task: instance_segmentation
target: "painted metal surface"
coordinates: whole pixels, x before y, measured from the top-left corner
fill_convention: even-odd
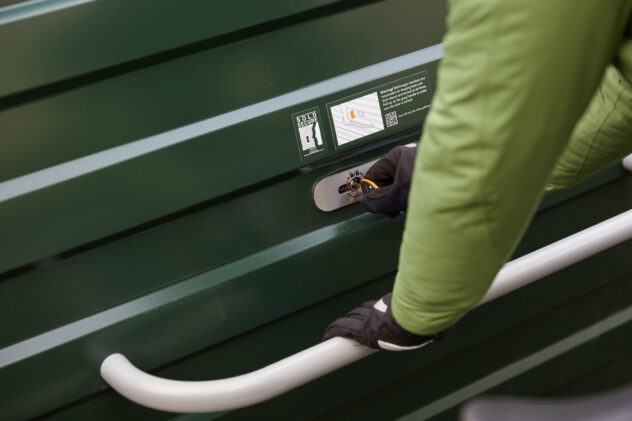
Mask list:
[[[418,17],[399,16],[396,10],[414,7],[415,2],[408,0],[390,4],[382,2],[266,32],[239,42],[229,42],[200,52],[50,95],[16,104],[0,113],[0,178],[3,182],[117,146],[163,134],[170,138],[192,124],[293,92],[319,82],[439,44],[443,30],[444,2],[435,1]],[[295,147],[294,132],[289,115],[316,104],[306,96],[307,103],[286,102],[284,110],[275,109],[252,120],[246,112],[240,124],[196,133],[186,141],[45,188],[4,201],[0,207],[0,218],[7,222],[7,233],[0,238],[0,247],[5,256],[0,263],[0,271],[10,270],[169,214],[296,170],[304,166]],[[408,74],[407,67],[419,66],[419,62],[391,68],[392,77],[376,72],[374,82],[341,86],[336,94],[325,91],[319,103],[325,103]],[[402,27],[388,36],[393,43],[369,29],[399,18]],[[357,39],[360,33],[371,42],[358,42],[352,49],[337,41]],[[425,66],[433,83],[438,55],[428,57],[432,63]],[[244,162],[245,156],[258,157],[245,165],[226,165],[227,162]],[[77,227],[71,235],[65,227],[70,225]],[[39,237],[37,244],[25,239]],[[79,194],[84,200],[74,200]]]
[[[3,199],[0,205],[0,419],[170,419],[174,415],[141,407],[116,395],[98,376],[98,366],[108,354],[123,353],[141,369],[157,376],[187,380],[229,377],[251,371],[318,343],[325,325],[361,301],[381,295],[391,289],[404,220],[365,215],[355,204],[324,213],[313,204],[313,185],[326,176],[376,159],[395,145],[418,140],[422,121],[399,127],[398,133],[337,149],[326,118],[322,126],[328,151],[306,159],[300,155],[291,116],[317,106],[325,117],[327,104],[425,70],[433,90],[446,10],[444,1],[429,0],[264,2],[246,1],[217,6],[211,2],[150,2],[45,0],[1,3],[20,6],[21,16],[0,9],[0,175]],[[202,419],[393,419],[417,409],[511,361],[621,310],[629,297],[630,247],[629,241],[475,310],[442,345],[397,358],[383,352],[263,403],[228,412],[202,415]],[[632,179],[617,165],[571,190],[547,196],[515,256],[520,256],[631,208]],[[577,378],[599,366],[625,367],[626,346],[617,329],[597,341],[600,352],[585,343],[569,364],[547,366],[561,389],[578,391],[585,387]],[[87,167],[75,177],[45,178],[42,188],[13,189],[21,177],[148,139],[167,139],[165,146],[99,167]],[[235,120],[169,144],[192,125],[219,121],[229,116]],[[515,381],[528,391],[543,382],[518,376]],[[486,357],[490,348],[504,351],[496,361]],[[533,343],[519,342],[526,328]],[[426,378],[442,379],[427,387]],[[588,354],[592,360],[574,363]]]
[[[281,0],[268,1],[264,4],[246,0],[227,2],[220,7],[205,1],[190,1],[184,4],[162,1],[141,0],[132,2],[122,1],[68,0],[30,0],[0,8],[0,60],[3,64],[3,77],[0,83],[0,97],[18,93],[69,79],[105,69],[113,74],[118,73],[112,67],[146,56],[167,52],[177,55],[174,49],[188,47],[197,42],[207,42],[207,47],[237,40],[281,26],[290,24],[295,20],[302,21],[311,16],[332,13],[364,2],[357,2],[326,0],[307,0],[290,4]],[[120,73],[154,63],[139,63],[117,71]],[[72,57],[72,60],[64,60],[59,57]],[[40,65],[34,67],[34,57]]]

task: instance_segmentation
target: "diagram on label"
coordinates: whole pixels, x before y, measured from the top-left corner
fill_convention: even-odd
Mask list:
[[[368,94],[330,107],[331,116],[338,145],[342,145],[363,137],[382,131],[384,127],[380,103],[377,92]]]

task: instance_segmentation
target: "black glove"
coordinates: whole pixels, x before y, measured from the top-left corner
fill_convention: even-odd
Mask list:
[[[393,317],[390,306],[392,293],[388,293],[378,301],[369,301],[354,309],[343,318],[337,319],[327,327],[323,340],[327,340],[336,336],[348,337],[370,348],[394,351],[400,351],[416,349],[434,341],[440,340],[448,334],[451,328],[433,335],[417,335],[409,332],[400,326]]]
[[[364,194],[361,199],[362,206],[368,211],[374,213],[383,213],[395,218],[402,211],[406,211],[410,186],[415,159],[418,147],[418,142],[408,145],[395,147],[373,165],[366,173],[361,182],[361,187]]]

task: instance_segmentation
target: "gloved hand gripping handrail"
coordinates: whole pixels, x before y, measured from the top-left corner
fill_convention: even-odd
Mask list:
[[[109,385],[128,399],[145,406],[165,411],[189,413],[213,412],[238,408],[254,404],[276,396],[369,355],[377,351],[365,347],[352,340],[338,337],[319,344],[251,373],[227,379],[206,381],[178,381],[160,378],[146,373],[136,368],[122,354],[111,354],[101,364],[101,375]],[[632,210],[623,213],[512,261],[506,264],[497,275],[490,289],[479,305],[492,300],[622,242],[632,237]]]

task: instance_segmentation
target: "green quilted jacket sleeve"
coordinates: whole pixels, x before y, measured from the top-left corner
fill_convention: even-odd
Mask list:
[[[392,307],[395,318],[405,329],[418,334],[431,334],[453,324],[482,298],[500,267],[505,263],[532,217],[556,162],[565,148],[574,126],[586,108],[602,77],[604,70],[618,49],[630,14],[629,1],[557,0],[456,0],[449,3],[448,32],[444,40],[444,58],[439,67],[438,86],[424,129],[413,178]]]
[[[546,185],[546,191],[563,189],[579,182],[603,168],[619,161],[632,152],[632,88],[626,79],[614,65],[610,65],[605,72],[601,83],[584,114],[575,127],[569,142],[555,165],[553,172]]]

